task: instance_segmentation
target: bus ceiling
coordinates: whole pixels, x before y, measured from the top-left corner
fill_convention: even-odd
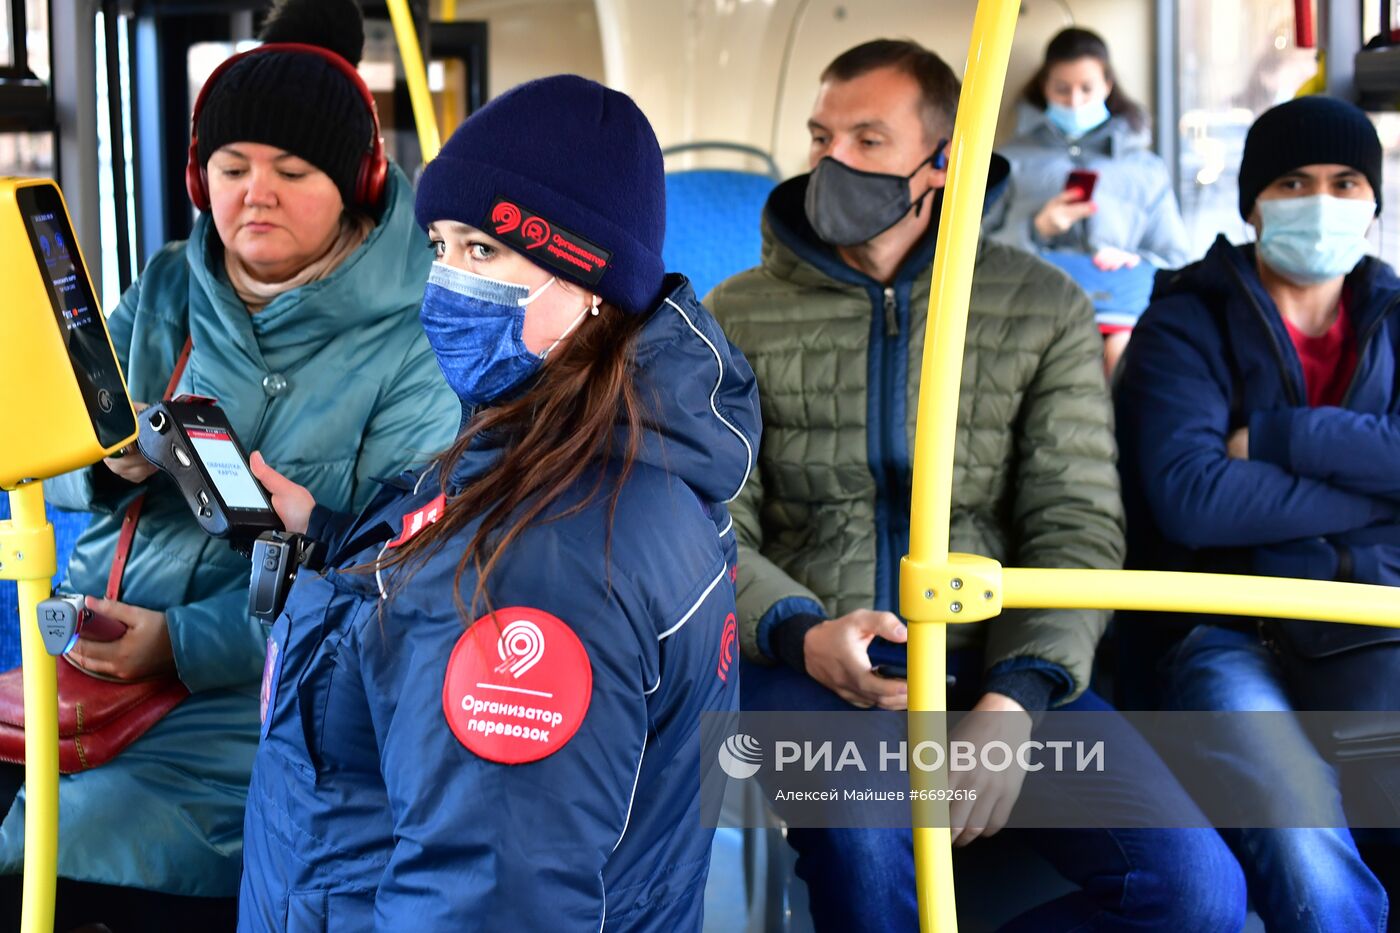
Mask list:
[[[194,219],[181,180],[188,147],[187,115],[202,76],[191,66],[199,51],[216,61],[253,37],[269,0],[0,0],[0,136],[19,140],[42,155],[19,171],[54,175],[62,183],[94,274],[107,298],[126,285],[157,246],[187,233]],[[1400,111],[1400,45],[1394,44],[1389,0],[1296,0],[1290,41],[1297,48],[1316,47],[1325,89],[1376,111]],[[406,0],[424,55],[442,136],[488,99],[489,23],[517,13],[497,3]],[[599,44],[599,75],[656,109],[657,81],[632,88],[629,78],[654,72],[648,49],[622,47],[625,36],[645,36],[647,23],[685,21],[689,7],[680,0],[576,0],[551,7],[568,11],[575,26],[587,18]],[[377,97],[390,156],[409,169],[420,164],[422,149],[386,0],[361,0],[366,18],[366,55],[360,69]],[[1156,72],[1149,67],[1134,82],[1153,92],[1157,126],[1174,127],[1182,120],[1179,84],[1183,57],[1182,19],[1193,0],[1143,1],[1144,39],[1155,52]],[[786,173],[797,169],[786,134],[799,89],[782,72],[776,95],[784,120],[753,110],[727,141],[761,145]],[[794,35],[817,31],[815,19],[828,14],[806,0],[780,0],[766,5],[762,36],[740,35],[746,49],[758,38],[771,42],[786,63]],[[1093,19],[1097,1],[1025,0],[1019,29]],[[662,134],[664,144],[675,145],[725,137],[709,109],[686,106],[683,113],[658,115],[677,132]],[[850,36],[887,4],[839,6],[836,19],[819,30],[825,38]],[[556,40],[538,63],[518,62],[515,34],[502,27],[501,81],[535,64],[545,68],[559,56]],[[1174,167],[1190,153],[1177,153],[1180,133],[1158,133],[1157,149]],[[670,93],[695,93],[706,84],[682,80]],[[570,30],[571,42],[592,41],[586,31]],[[682,131],[699,125],[705,131],[687,137]],[[456,14],[479,19],[445,21]]]

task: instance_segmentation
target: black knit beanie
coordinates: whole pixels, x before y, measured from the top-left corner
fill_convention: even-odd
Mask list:
[[[1305,96],[1273,107],[1258,118],[1248,132],[1239,172],[1239,209],[1242,217],[1248,220],[1260,192],[1277,179],[1291,171],[1307,165],[1334,164],[1350,166],[1365,176],[1374,192],[1378,215],[1381,206],[1382,150],[1375,128],[1363,110],[1348,102],[1323,96]]]
[[[203,167],[216,150],[231,143],[252,142],[275,146],[310,162],[333,180],[347,207],[352,206],[360,164],[372,141],[373,123],[369,108],[351,80],[322,57],[304,52],[274,51],[246,56],[223,73],[207,95],[196,126],[198,161]],[[356,65],[362,55],[364,39],[362,14],[355,0],[280,0],[257,37],[265,43],[298,43],[320,46]]]

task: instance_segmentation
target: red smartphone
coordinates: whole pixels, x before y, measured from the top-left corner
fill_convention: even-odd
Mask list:
[[[1080,195],[1073,200],[1079,202],[1090,201],[1098,178],[1098,172],[1086,169],[1075,169],[1069,173],[1065,186],[1065,191],[1077,191]]]
[[[128,628],[124,623],[101,614],[91,611],[84,605],[80,614],[80,622],[77,634],[79,638],[91,641],[101,641],[105,642],[117,640],[125,634]]]

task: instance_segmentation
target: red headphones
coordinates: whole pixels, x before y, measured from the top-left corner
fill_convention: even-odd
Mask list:
[[[219,78],[235,63],[250,56],[273,52],[298,52],[318,56],[344,75],[358,91],[372,118],[372,136],[361,159],[353,194],[354,203],[346,206],[368,210],[378,209],[385,187],[388,167],[377,109],[371,93],[356,69],[341,56],[322,47],[299,43],[270,43],[232,56],[219,65],[204,83],[194,105],[191,127],[191,139],[186,174],[187,191],[193,205],[201,211],[208,211],[210,207],[206,167],[199,162],[198,153],[197,125],[208,94]]]

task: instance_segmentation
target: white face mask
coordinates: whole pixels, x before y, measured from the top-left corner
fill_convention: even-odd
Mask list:
[[[1366,234],[1375,216],[1376,202],[1368,200],[1337,198],[1327,194],[1285,199],[1259,200],[1260,224],[1258,251],[1264,262],[1282,276],[1299,285],[1317,284],[1348,274],[1369,251]]]

